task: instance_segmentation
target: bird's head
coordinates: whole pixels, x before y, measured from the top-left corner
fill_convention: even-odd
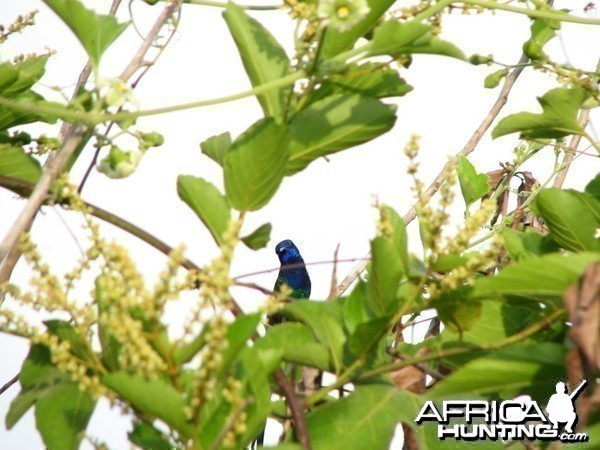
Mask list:
[[[299,250],[291,240],[283,240],[276,245],[275,251],[278,256],[281,263],[286,263],[298,261],[302,261],[302,259]]]

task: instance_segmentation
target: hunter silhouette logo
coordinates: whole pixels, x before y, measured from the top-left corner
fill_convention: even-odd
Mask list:
[[[559,381],[556,385],[556,392],[550,396],[544,411],[536,401],[514,400],[503,401],[463,400],[445,400],[438,406],[432,401],[427,401],[415,419],[416,424],[427,422],[437,423],[437,437],[441,440],[450,439],[470,441],[487,439],[494,440],[532,440],[572,442],[585,442],[589,440],[587,433],[575,433],[574,428],[577,422],[577,415],[574,402],[588,382],[584,380],[569,394],[565,383]]]
[[[558,382],[556,385],[556,393],[551,396],[548,402],[546,409],[549,419],[553,425],[553,429],[558,429],[560,423],[566,423],[565,430],[569,433],[574,433],[573,428],[576,423],[577,419],[574,402],[577,397],[587,383],[585,379],[569,396],[567,393],[567,388],[564,382]]]

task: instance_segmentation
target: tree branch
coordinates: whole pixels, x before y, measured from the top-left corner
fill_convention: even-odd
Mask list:
[[[472,153],[501,110],[507,102],[508,96],[517,79],[523,70],[522,64],[526,63],[529,59],[524,55],[522,55],[514,70],[507,76],[497,99],[489,112],[462,149],[456,156],[466,156]],[[370,258],[370,254],[362,259],[341,282],[337,289],[338,296],[342,295],[359,276],[365,269]],[[446,168],[449,163],[446,163],[425,192],[421,201],[427,202],[435,195],[442,185],[444,181],[444,175]],[[415,219],[417,212],[414,205],[402,218],[407,225]]]
[[[304,399],[296,395],[294,385],[285,375],[282,369],[278,369],[273,373],[278,384],[281,388],[290,408],[292,416],[294,422],[294,426],[298,440],[305,450],[311,450],[311,446],[306,419],[304,414],[305,406]]]

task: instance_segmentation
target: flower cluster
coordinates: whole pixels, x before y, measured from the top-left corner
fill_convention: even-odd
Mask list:
[[[245,411],[248,403],[244,400],[243,393],[243,386],[240,381],[232,377],[228,377],[225,384],[224,393],[225,400],[230,404],[232,409],[227,422],[232,425],[223,440],[223,445],[227,448],[234,448],[239,437],[243,436],[247,429],[246,420],[247,422],[247,414]]]

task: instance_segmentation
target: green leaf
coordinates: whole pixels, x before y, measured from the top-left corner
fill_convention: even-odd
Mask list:
[[[596,261],[600,261],[600,253],[578,253],[565,255],[561,254],[551,254],[540,257],[532,257],[505,268],[496,276],[477,279],[474,284],[474,296],[518,295],[541,297],[549,297],[562,298],[563,293],[572,283],[576,282],[589,264]]]
[[[368,141],[386,132],[392,128],[395,122],[395,106],[386,105],[375,99],[355,94],[337,94],[318,101],[310,105],[295,116],[290,123],[290,134],[291,140],[289,161],[287,167],[287,176],[305,169],[315,159],[343,150]]]
[[[430,399],[447,400],[451,398],[469,399],[479,396],[488,396],[496,394],[500,394],[502,398],[510,398],[524,391],[533,397],[541,397],[545,399],[549,393],[553,391],[557,379],[562,379],[564,375],[564,362],[566,355],[566,350],[562,345],[546,342],[537,344],[519,344],[503,349],[473,360],[433,387],[426,396]]]
[[[360,385],[348,397],[328,403],[323,406],[316,408],[307,415],[307,423],[313,450],[335,450],[384,449],[389,448],[396,425],[400,422],[412,423],[417,415],[421,401],[416,395],[400,390],[393,386],[380,384]],[[421,438],[421,430],[414,428],[415,433]]]
[[[120,367],[119,356],[123,345],[115,336],[111,329],[105,325],[104,321],[100,320],[98,323],[98,336],[102,352],[102,362],[112,371],[117,371]],[[111,298],[106,295],[106,275],[99,275],[95,281],[95,296],[100,316],[107,314],[111,314],[112,303]]]
[[[255,348],[259,350],[281,350],[283,359],[289,362],[315,367],[326,371],[332,367],[331,360],[328,350],[323,344],[319,343],[311,330],[305,325],[301,323],[285,322],[269,329],[266,335],[255,342]]]
[[[361,323],[357,325],[355,331],[348,338],[347,348],[354,356],[360,356],[376,347],[376,342],[386,335],[389,327],[391,316],[385,316],[370,321]]]
[[[27,154],[22,148],[0,145],[0,175],[2,175],[18,179],[32,183],[37,183],[41,175],[42,170],[40,164],[37,159]]]
[[[345,50],[351,49],[358,39],[368,33],[372,29],[387,10],[391,7],[394,2],[393,0],[367,0],[369,11],[365,17],[349,29],[343,32],[330,28],[326,30],[321,47],[320,54],[322,58],[329,58],[336,55]]]
[[[340,305],[336,302],[321,302],[297,300],[292,303],[286,305],[284,312],[299,321],[309,326],[319,341],[329,349],[335,373],[339,373],[342,367],[343,349],[346,339],[342,324],[342,317]]]
[[[16,398],[11,403],[5,419],[6,428],[10,430],[35,403],[49,388],[44,388],[40,389],[31,389],[20,392]]]
[[[223,244],[223,235],[226,230],[231,217],[230,209],[226,199],[215,186],[201,178],[194,177],[189,175],[180,175],[177,181],[177,189],[179,197],[193,210],[208,229],[218,245]]]
[[[102,375],[102,382],[111,389],[121,398],[129,402],[137,410],[152,417],[159,418],[172,427],[183,436],[191,436],[192,428],[184,413],[185,401],[181,394],[171,385],[162,380],[149,380],[141,375],[122,372],[113,372]]]
[[[593,180],[592,180],[586,185],[585,192],[589,194],[598,199],[600,199],[600,173],[598,173]]]
[[[70,345],[70,352],[83,361],[92,362],[94,361],[94,354],[75,328],[71,323],[59,320],[50,320],[44,322],[50,334],[58,336],[61,341],[68,341]]]
[[[22,112],[14,110],[7,106],[0,106],[0,131],[3,131],[18,125],[23,125],[38,121],[49,123],[56,123],[57,118],[53,116],[45,114],[40,114],[32,112]],[[14,98],[13,100],[27,104],[33,104],[38,103],[43,104],[47,104],[42,96],[32,91],[25,91]]]
[[[225,155],[229,150],[231,146],[231,137],[229,132],[228,132],[213,136],[204,141],[200,144],[202,153],[209,157],[219,165],[223,166],[223,162]]]
[[[463,156],[459,156],[457,168],[457,172],[461,190],[467,208],[476,201],[481,198],[490,191],[489,178],[486,174],[481,174],[476,172],[475,168],[469,160]]]
[[[249,248],[253,250],[257,250],[266,247],[270,239],[270,234],[273,226],[269,223],[267,223],[262,225],[250,234],[246,236],[241,238],[242,242]]]
[[[513,259],[518,261],[533,256],[541,256],[544,254],[558,251],[559,247],[551,237],[543,235],[533,230],[527,229],[524,233],[507,227],[502,231],[505,248]]]
[[[134,425],[133,430],[128,435],[130,441],[134,444],[144,449],[161,450],[173,450],[177,448],[170,443],[167,437],[162,434],[162,433],[152,426],[146,423],[139,423],[139,422]]]
[[[289,139],[286,127],[277,123],[271,118],[259,120],[235,140],[230,150],[224,158],[224,175],[227,198],[233,207],[242,211],[251,211],[259,209],[268,203],[277,190],[284,176],[284,171],[289,153]]]
[[[61,450],[78,449],[87,425],[95,407],[95,401],[88,391],[81,391],[76,383],[60,384],[48,389],[46,393],[37,400],[35,407],[36,426],[48,450]]]
[[[408,243],[407,242],[406,226],[404,220],[400,217],[396,211],[388,206],[384,205],[382,208],[382,213],[384,214],[385,218],[392,226],[392,234],[390,238],[396,249],[401,259],[403,272],[408,274],[409,270]]]
[[[550,236],[562,247],[567,250],[580,251],[600,251],[600,242],[595,236],[596,230],[600,225],[600,221],[596,218],[595,210],[590,207],[594,202],[594,198],[590,197],[590,205],[586,202],[585,195],[574,191],[566,191],[554,188],[549,188],[541,191],[537,196],[531,208],[534,213],[542,217],[550,230]]]
[[[28,356],[24,362],[19,375],[19,380],[23,389],[26,390],[31,388],[35,388],[51,386],[68,380],[69,378],[51,363],[51,356],[48,348],[39,344],[31,346]]]
[[[501,82],[509,73],[508,69],[500,69],[486,76],[484,80],[484,87],[488,89],[492,89],[497,87]]]
[[[344,299],[342,308],[343,308],[344,321],[346,329],[348,330],[350,334],[354,333],[359,324],[369,321],[374,315],[369,310],[367,306],[367,284],[359,278],[358,282],[348,297]]]
[[[0,64],[0,95],[4,98],[14,98],[28,90],[41,79],[45,72],[45,66],[48,60],[49,56],[36,56],[17,63],[7,62]]]
[[[482,303],[480,300],[469,298],[469,289],[463,287],[458,289],[444,292],[441,296],[430,302],[430,305],[436,309],[439,317],[449,331],[457,332],[461,334],[465,331],[472,329],[479,320],[482,313]]]
[[[290,68],[289,60],[282,47],[270,33],[261,24],[244,12],[241,7],[229,2],[223,15],[236,44],[246,71],[253,86],[261,85],[281,78],[289,74]],[[257,96],[261,106],[266,116],[283,117],[287,100],[291,90],[290,85],[277,89],[273,89]]]
[[[432,27],[415,20],[407,22],[401,22],[395,19],[390,19],[380,25],[375,29],[369,50],[369,56],[383,55],[385,54],[394,58],[401,55],[412,54],[436,54],[455,58],[465,60],[465,56],[459,48],[449,42],[441,40],[432,33]]]
[[[531,59],[534,60],[545,58],[545,55],[543,51],[543,46],[554,37],[556,36],[555,30],[560,29],[560,21],[550,21],[543,19],[535,19],[531,26],[531,38],[523,44],[523,52]]]
[[[261,317],[260,313],[256,313],[254,314],[241,315],[228,327],[226,336],[227,342],[227,347],[222,353],[222,361],[221,366],[219,369],[220,373],[224,373],[230,366],[243,349],[247,347],[247,342],[255,332]]]
[[[84,7],[82,3],[77,0],[44,0],[47,6],[53,10],[73,32],[82,44],[88,54],[93,65],[97,67],[101,57],[104,52],[119,36],[127,27],[128,23],[119,24],[116,18],[111,15],[100,15]]]
[[[369,97],[382,98],[398,96],[402,96],[413,90],[412,86],[408,85],[404,79],[400,77],[397,71],[387,65],[382,65],[370,62],[359,65],[352,65],[346,73],[332,75],[322,83],[318,90],[313,93],[310,98],[309,103],[313,103],[316,101],[335,94],[354,93]]]
[[[501,120],[492,132],[492,137],[496,138],[508,134],[518,132],[525,136],[532,138],[558,138],[572,134],[580,135],[585,133],[578,123],[577,116],[578,112],[588,95],[583,88],[578,87],[574,88],[558,88],[550,90],[544,96],[537,98],[544,111],[540,114],[524,112],[511,115]]]
[[[398,291],[403,272],[401,258],[392,242],[387,239],[382,237],[377,237],[371,243],[371,268],[369,272],[369,279],[367,284],[368,290],[368,304],[373,313],[378,317],[384,316],[397,309],[399,305],[398,298]]]

